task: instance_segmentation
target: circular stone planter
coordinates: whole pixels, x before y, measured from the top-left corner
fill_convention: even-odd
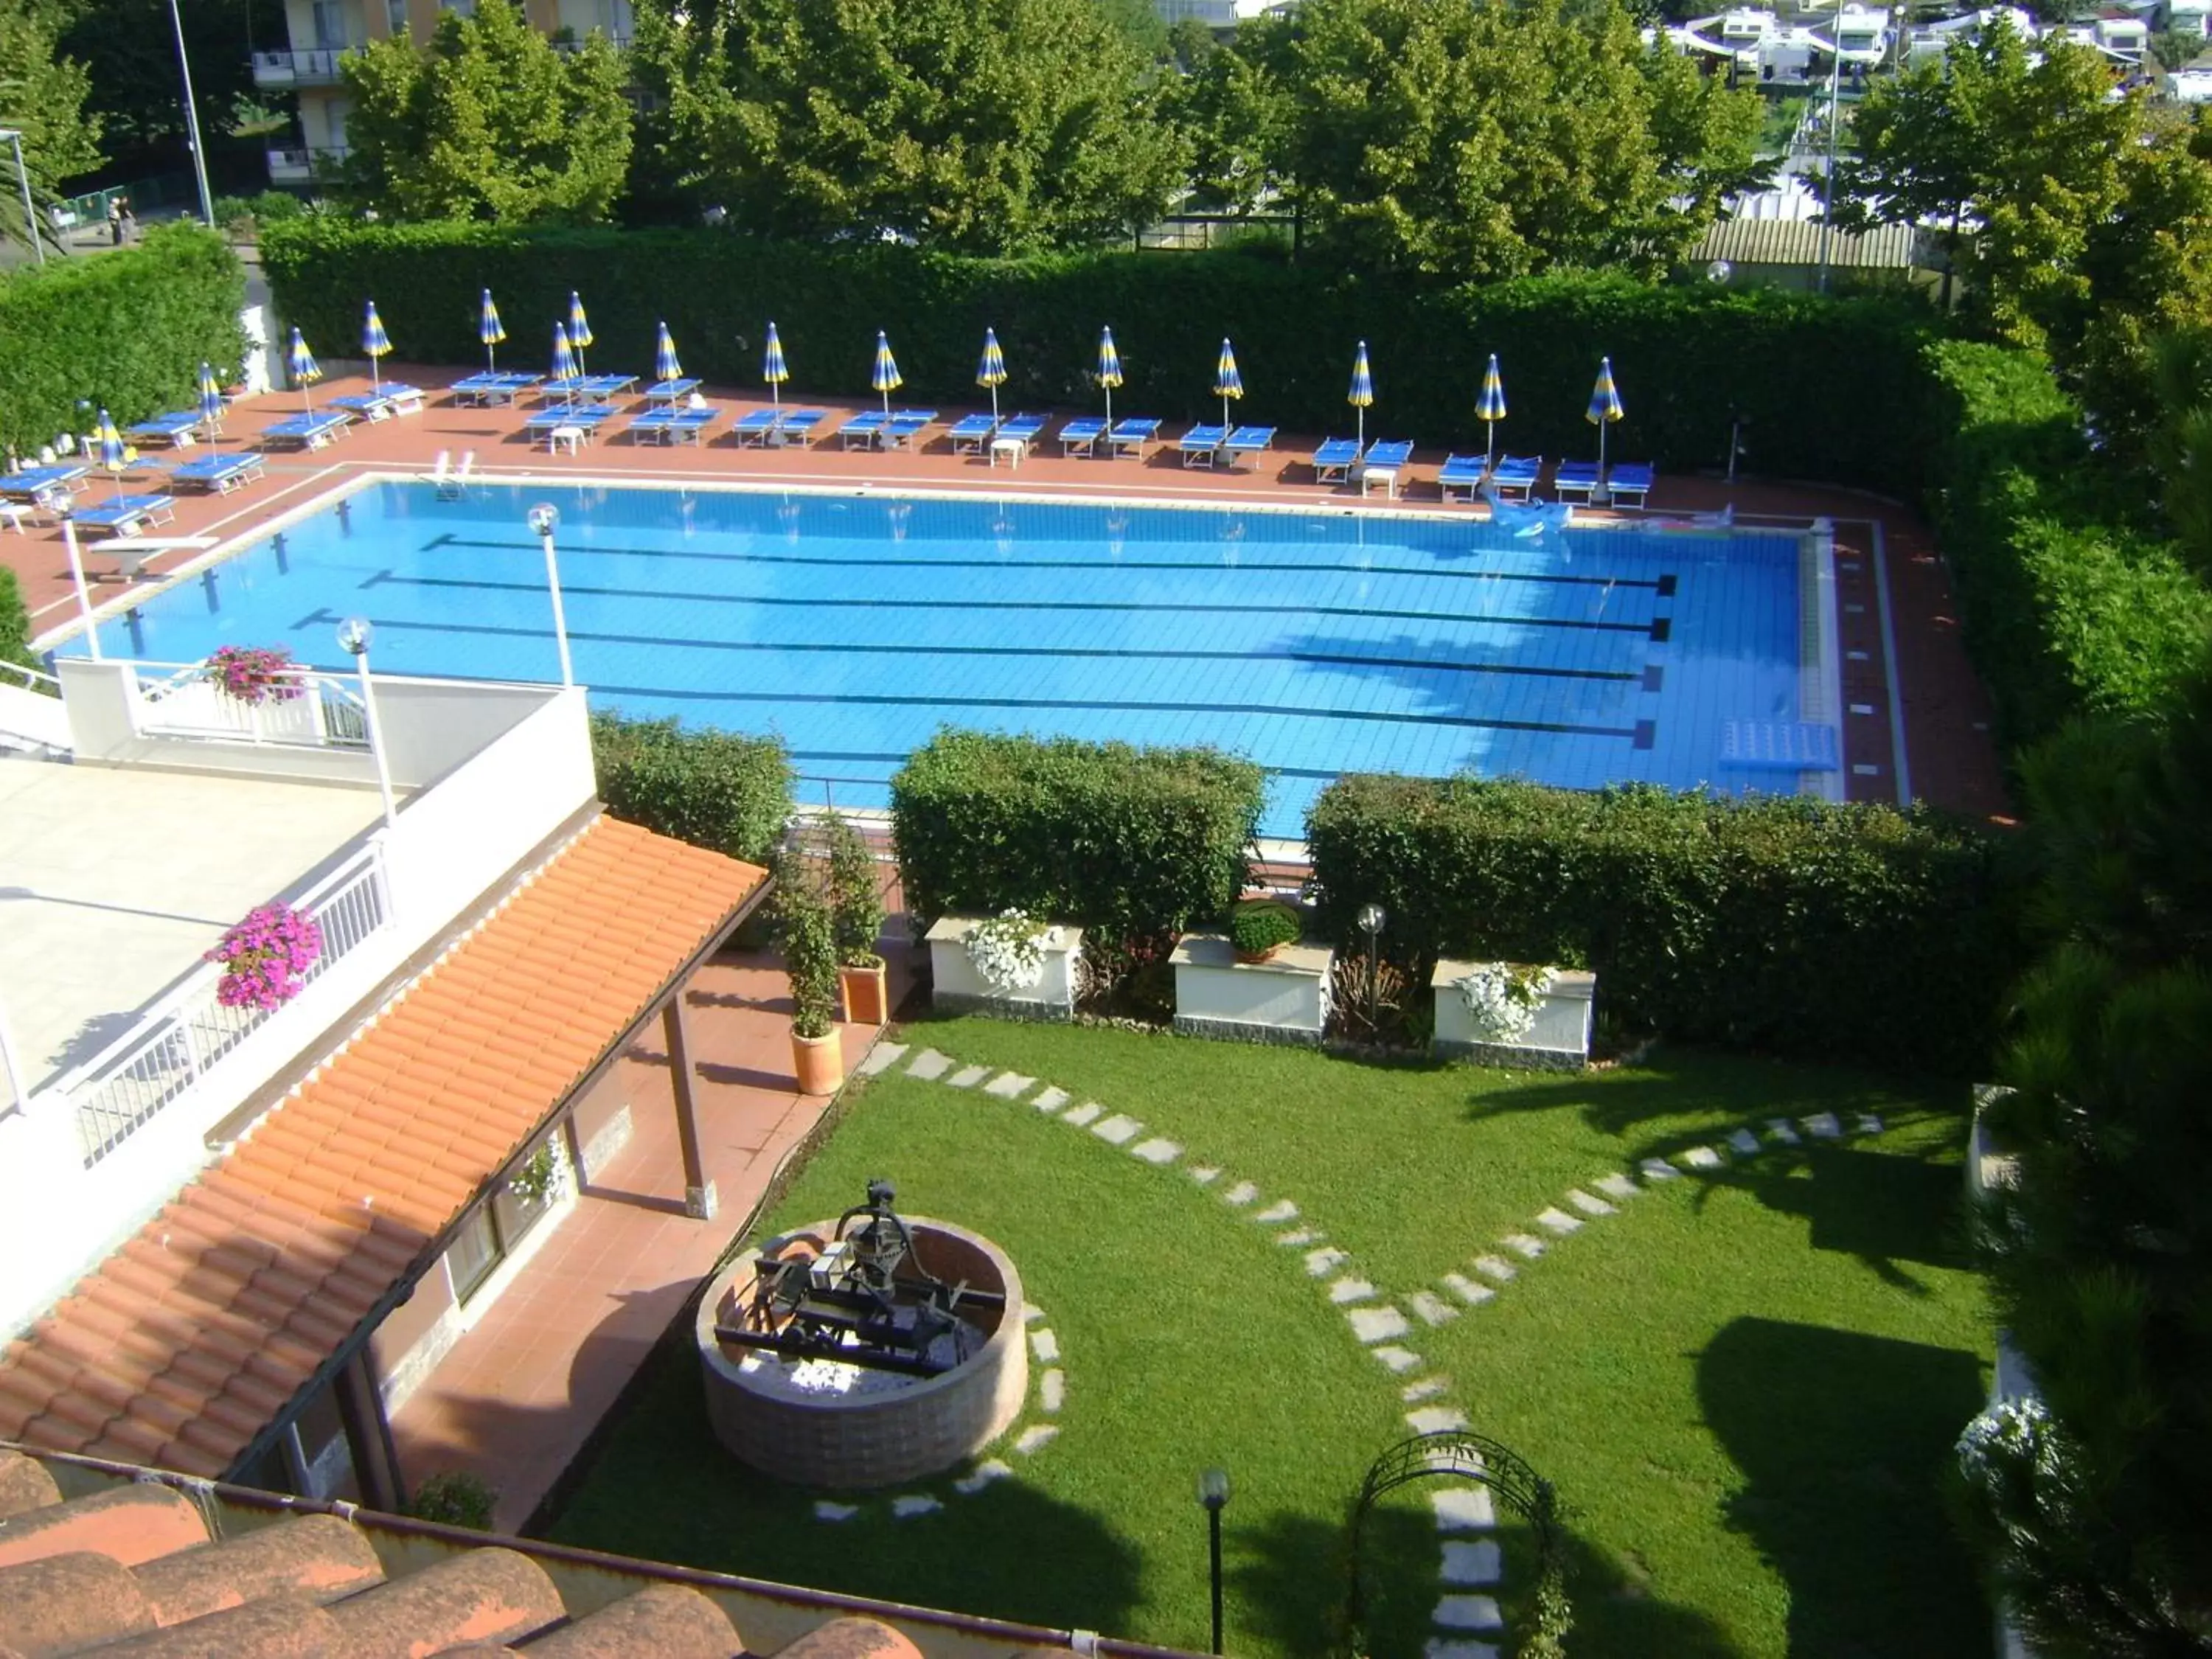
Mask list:
[[[915,1261],[943,1282],[1004,1295],[1003,1309],[963,1306],[959,1316],[986,1335],[979,1350],[950,1372],[871,1393],[804,1394],[787,1384],[774,1356],[748,1370],[747,1351],[718,1341],[715,1325],[739,1322],[750,1299],[757,1271],[750,1257],[718,1274],[701,1301],[695,1325],[709,1417],[718,1440],[744,1463],[776,1478],[810,1488],[864,1491],[932,1475],[973,1456],[1004,1432],[1021,1410],[1028,1388],[1028,1356],[1020,1278],[1010,1260],[991,1241],[946,1222],[908,1216]],[[824,1219],[787,1236],[830,1240],[836,1223]]]

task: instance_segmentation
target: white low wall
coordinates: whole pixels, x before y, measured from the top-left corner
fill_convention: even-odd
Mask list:
[[[1042,981],[1036,987],[1010,996],[1000,993],[976,972],[965,951],[966,934],[983,918],[970,916],[945,916],[933,926],[926,937],[933,966],[933,1005],[948,1010],[981,1009],[1013,1017],[1056,1020],[1072,1019],[1075,999],[1077,964],[1081,952],[1082,929],[1063,927],[1054,930],[1056,943],[1047,945]]]
[[[1328,946],[1285,945],[1264,963],[1239,963],[1229,939],[1215,933],[1185,935],[1171,957],[1175,977],[1175,1030],[1185,1034],[1311,1045],[1322,1042],[1329,1009],[1332,951]]]
[[[1457,982],[1480,964],[1471,961],[1441,959],[1431,978],[1435,1006],[1434,1048],[1439,1055],[1478,1059],[1489,1064],[1548,1069],[1577,1069],[1588,1064],[1594,1021],[1595,975],[1582,970],[1558,969],[1555,982],[1544,997],[1530,1030],[1510,1044],[1495,1043],[1477,1030]]]

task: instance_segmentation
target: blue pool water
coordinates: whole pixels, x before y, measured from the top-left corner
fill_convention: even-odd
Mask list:
[[[1297,836],[1312,796],[1343,770],[1510,775],[1579,788],[1630,780],[1736,791],[1789,781],[1722,764],[1723,720],[1795,720],[1798,707],[1799,575],[1794,539],[1593,530],[1522,540],[1465,520],[871,496],[493,486],[450,503],[423,485],[380,483],[149,600],[101,635],[112,653],[191,661],[224,643],[283,644],[305,662],[343,666],[334,624],[356,613],[375,623],[374,666],[394,674],[557,679],[542,556],[523,516],[541,498],[561,508],[560,565],[576,672],[599,705],[785,738],[811,800],[878,805],[902,758],[943,724],[1154,744],[1211,744],[1253,757],[1273,774],[1266,833]]]

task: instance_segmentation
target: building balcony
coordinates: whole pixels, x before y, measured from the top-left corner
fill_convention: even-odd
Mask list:
[[[252,54],[252,76],[257,88],[288,90],[297,87],[336,85],[341,81],[340,63],[350,46],[302,51],[258,52]]]
[[[343,161],[349,150],[343,145],[272,148],[267,152],[270,180],[273,183],[306,183]]]

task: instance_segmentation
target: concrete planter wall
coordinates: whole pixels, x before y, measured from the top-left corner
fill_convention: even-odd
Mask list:
[[[1595,975],[1582,970],[1558,969],[1556,981],[1544,998],[1531,1029],[1513,1044],[1491,1042],[1478,1031],[1457,983],[1479,965],[1471,960],[1440,959],[1431,979],[1435,1008],[1434,1049],[1441,1056],[1474,1059],[1485,1064],[1545,1069],[1577,1070],[1588,1065],[1593,1024]]]
[[[948,1011],[978,1010],[1015,1018],[1065,1021],[1073,1018],[1077,965],[1081,955],[1081,928],[1058,927],[1045,952],[1042,978],[1036,986],[1010,996],[1000,993],[980,975],[968,957],[965,942],[968,933],[984,918],[949,915],[934,924],[926,936],[933,966],[933,1006]]]
[[[1240,963],[1227,937],[1214,933],[1192,933],[1183,937],[1172,956],[1176,990],[1175,1030],[1183,1034],[1316,1046],[1322,1042],[1329,1007],[1332,951],[1326,946],[1297,945],[1283,946],[1264,963]]]

